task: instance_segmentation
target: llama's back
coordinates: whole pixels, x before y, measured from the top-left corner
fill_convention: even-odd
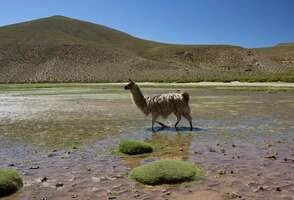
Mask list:
[[[166,117],[172,113],[181,113],[186,112],[190,113],[190,109],[188,104],[189,100],[189,94],[187,93],[179,94],[181,93],[169,93],[165,94],[158,95],[151,97],[147,97],[146,100],[147,106],[150,111],[153,115],[157,115],[159,116]]]

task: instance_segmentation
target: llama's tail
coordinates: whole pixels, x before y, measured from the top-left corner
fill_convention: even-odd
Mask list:
[[[182,92],[183,100],[187,103],[188,103],[190,99],[190,96],[188,92],[184,92],[183,94]]]

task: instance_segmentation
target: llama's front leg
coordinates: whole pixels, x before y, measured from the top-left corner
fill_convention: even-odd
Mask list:
[[[158,115],[156,114],[152,114],[152,131],[154,132],[155,131],[154,126],[155,122],[161,125],[163,127],[161,128],[168,127],[162,123],[157,121]]]
[[[155,132],[154,127],[154,121],[152,117],[152,131]]]
[[[155,132],[154,126],[154,122],[155,123],[158,116],[157,116],[153,114],[152,115],[152,131]]]

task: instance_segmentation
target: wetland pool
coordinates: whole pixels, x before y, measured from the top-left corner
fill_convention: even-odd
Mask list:
[[[122,85],[92,84],[75,84],[68,87],[57,84],[51,87],[41,84],[36,87],[10,87],[6,89],[0,88],[0,167],[12,167],[21,172],[24,179],[24,186],[22,190],[11,196],[3,198],[3,200],[34,199],[127,199],[208,199],[212,200],[231,199],[276,199],[290,200],[294,199],[294,89],[270,92],[262,89],[251,90],[210,87],[178,87],[174,83],[173,87],[145,86],[141,89],[145,95],[153,95],[180,90],[189,91],[194,130],[189,132],[187,120],[182,120],[178,131],[172,128],[151,132],[151,116],[147,117],[132,103],[129,92],[124,90]],[[162,158],[178,158],[190,161],[202,167],[206,174],[201,181],[174,185],[144,186],[128,178],[127,174],[132,168]],[[155,153],[137,156],[124,156],[114,152],[120,140],[125,138],[142,140],[153,144],[156,148]],[[171,126],[176,122],[174,116],[161,120]]]

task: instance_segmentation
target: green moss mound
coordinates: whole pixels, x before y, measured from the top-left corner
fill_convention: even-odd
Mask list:
[[[147,143],[139,141],[133,140],[122,140],[119,145],[119,151],[122,153],[133,155],[137,154],[150,153],[154,150],[153,149],[151,145]]]
[[[170,184],[180,183],[187,181],[191,181],[199,179],[203,174],[202,170],[198,167],[189,162],[185,161],[177,160],[165,159],[167,160],[161,160],[157,161],[141,166],[134,168],[130,173],[130,177],[141,183],[149,185]]]
[[[23,182],[21,177],[17,171],[13,169],[0,169],[0,197],[7,196],[11,194],[12,194],[18,190],[23,186]]]

